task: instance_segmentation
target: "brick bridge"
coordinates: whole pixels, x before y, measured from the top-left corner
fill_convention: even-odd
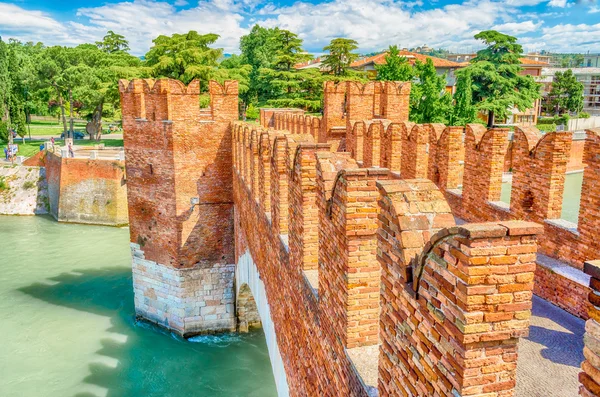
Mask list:
[[[516,128],[510,148],[508,129],[486,129],[479,125],[448,127],[437,124],[418,125],[408,122],[409,83],[324,83],[324,116],[315,118],[295,109],[262,109],[260,124],[238,122],[238,82],[210,83],[211,107],[198,110],[200,87],[197,80],[186,86],[175,80],[135,80],[120,82],[123,116],[136,315],[184,335],[247,329],[260,324],[264,327],[279,396],[513,396],[515,391],[518,339],[528,334],[533,292],[585,319],[590,311],[581,395],[598,395],[600,377],[600,310],[588,303],[589,279],[581,270],[585,260],[595,258],[599,243],[595,236],[600,214],[600,131],[588,131],[585,156],[586,163],[579,224],[569,224],[559,219],[571,140],[569,133],[541,134],[533,128]],[[511,204],[500,203],[502,172],[508,151],[514,168]],[[584,268],[592,277],[592,287],[600,286],[600,270],[590,261]],[[558,270],[566,268],[578,273],[583,282]]]

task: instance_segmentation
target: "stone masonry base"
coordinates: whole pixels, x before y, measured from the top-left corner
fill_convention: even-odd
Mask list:
[[[131,243],[135,308],[137,317],[149,321],[173,331],[185,337],[201,334],[225,331],[232,331],[236,329],[234,286],[235,264],[226,265],[218,264],[187,269],[177,269],[144,259],[143,251],[138,244]]]

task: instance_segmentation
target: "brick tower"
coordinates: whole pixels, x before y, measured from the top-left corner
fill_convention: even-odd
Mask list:
[[[238,86],[236,81],[227,81],[222,85],[211,81],[209,87],[211,108],[199,109],[200,82],[194,80],[187,87],[179,81],[163,79],[120,81],[120,87],[125,147],[131,246],[133,258],[133,275],[136,315],[165,327],[185,336],[201,333],[235,329],[234,296],[233,207],[232,188],[231,121],[238,119]]]

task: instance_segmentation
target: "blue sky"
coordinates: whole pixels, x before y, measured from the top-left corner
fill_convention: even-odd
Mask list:
[[[216,33],[221,36],[217,44],[229,52],[238,52],[239,39],[255,23],[271,27],[277,26],[297,32],[303,39],[307,50],[317,54],[333,37],[349,37],[358,41],[361,52],[377,51],[391,44],[410,47],[426,44],[432,47],[443,47],[458,52],[472,51],[480,47],[473,35],[482,30],[494,29],[516,36],[527,51],[546,50],[561,52],[600,52],[600,5],[597,0],[504,0],[467,0],[463,1],[427,0],[395,1],[391,0],[279,0],[266,2],[255,0],[164,0],[100,1],[96,0],[48,1],[30,0],[0,1],[0,35],[5,40],[12,37],[24,41],[41,41],[48,45],[72,45],[99,40],[109,29],[126,36],[135,55],[143,55],[152,45],[152,39],[160,34],[179,33],[196,30],[202,33]]]

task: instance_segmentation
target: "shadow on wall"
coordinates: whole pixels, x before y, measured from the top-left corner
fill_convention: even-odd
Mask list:
[[[227,396],[275,396],[275,389],[270,367],[264,336],[261,331],[242,336],[232,334],[200,338],[193,340],[201,343],[191,343],[175,335],[146,323],[135,322],[131,273],[130,268],[118,267],[109,267],[95,270],[76,270],[49,279],[57,283],[53,285],[35,283],[19,289],[23,293],[52,304],[111,318],[111,326],[103,332],[106,336],[100,340],[102,346],[97,352],[98,362],[89,363],[89,375],[82,381],[92,389],[102,391],[77,393],[74,397],[164,396],[177,397],[196,395]],[[117,363],[112,366],[106,363]]]

